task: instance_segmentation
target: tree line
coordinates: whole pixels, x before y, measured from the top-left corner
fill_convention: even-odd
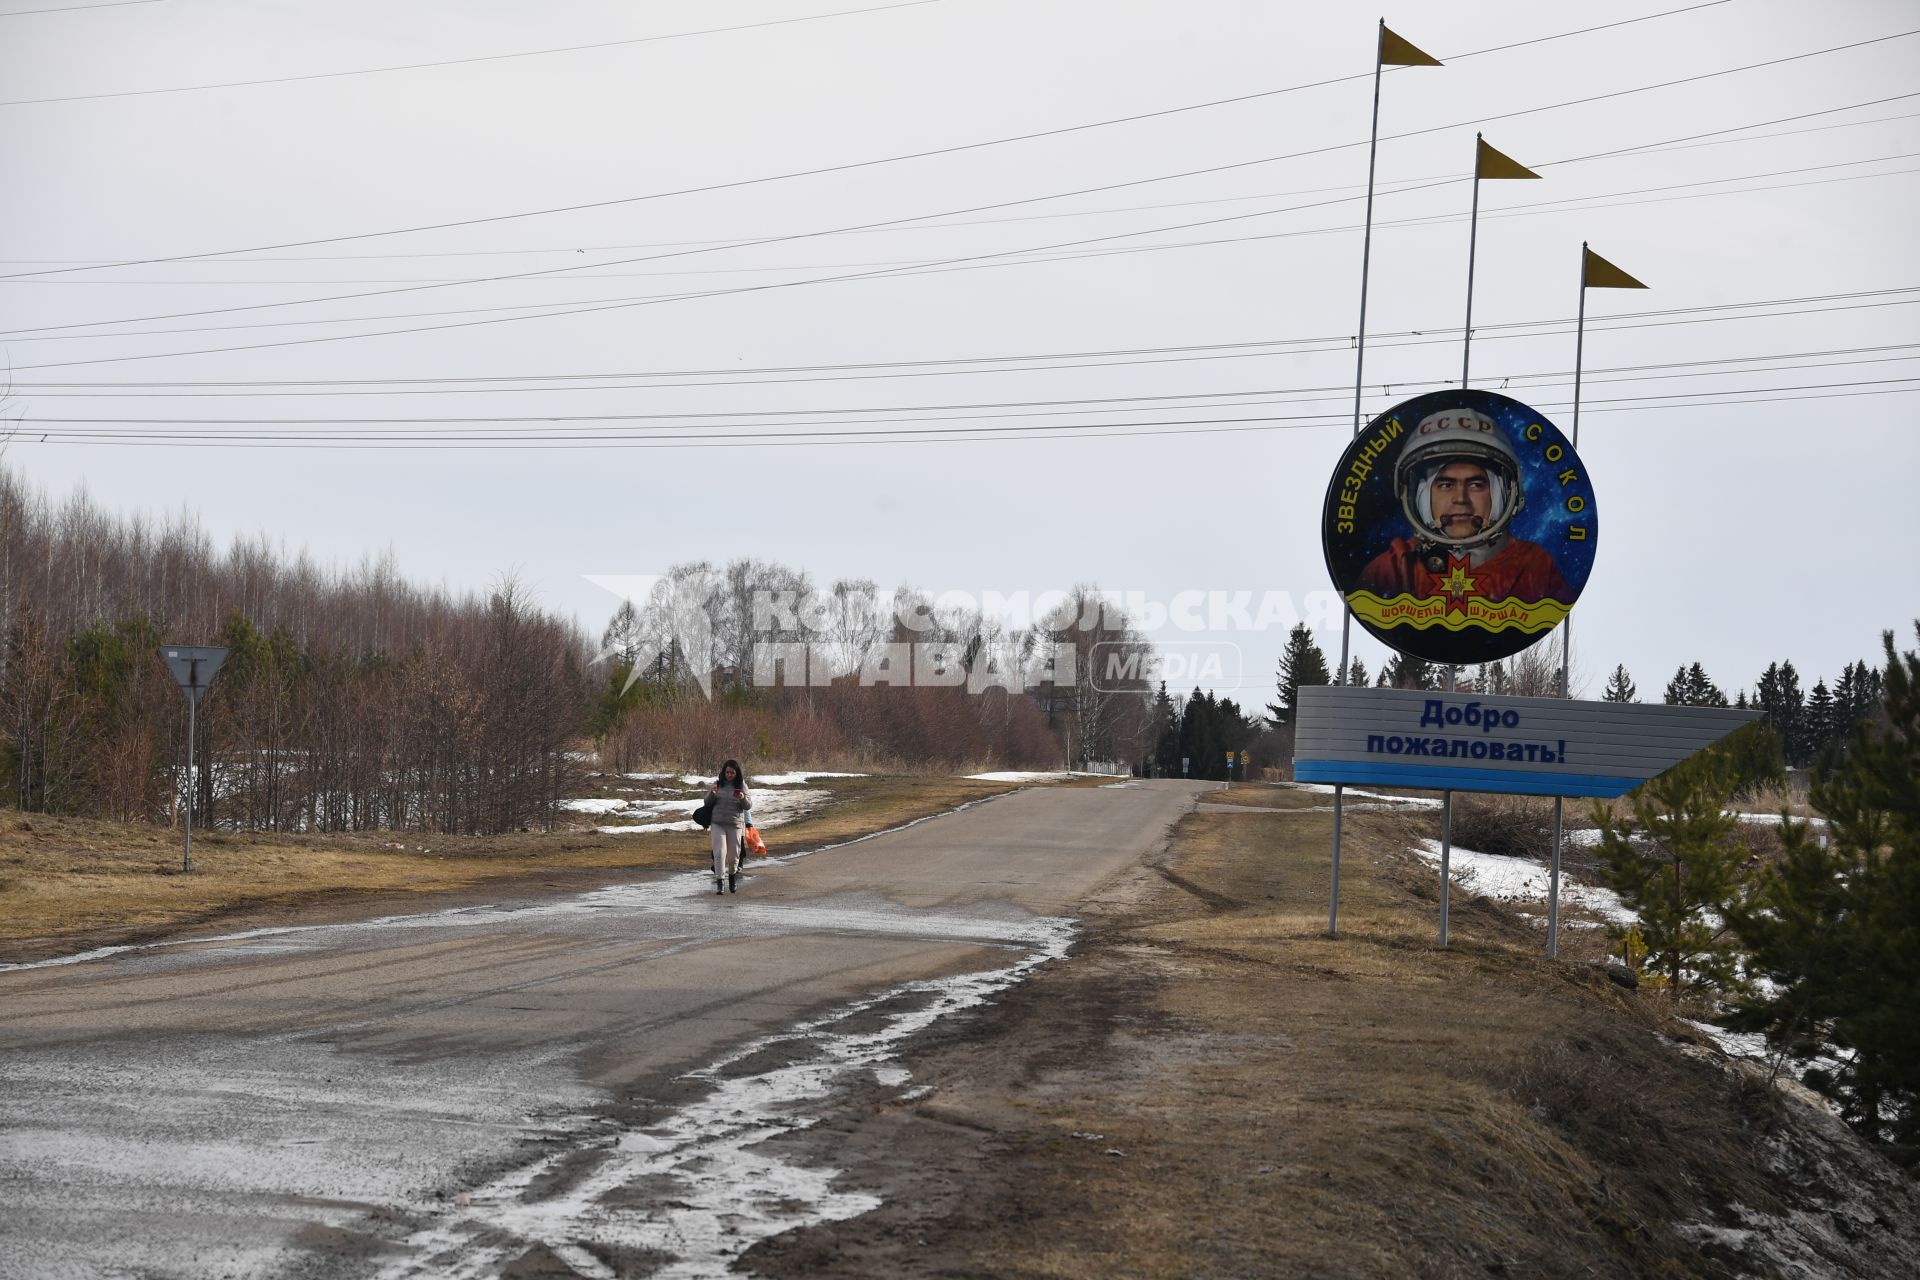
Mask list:
[[[219,549],[193,518],[115,517],[80,494],[58,503],[0,467],[0,796],[18,810],[174,822],[189,784],[197,823],[268,830],[410,829],[481,834],[554,826],[595,760],[618,772],[648,764],[693,765],[728,756],[808,765],[1049,767],[1142,759],[1152,748],[1146,640],[1089,585],[1022,630],[907,590],[882,598],[867,581],[816,589],[803,572],[761,560],[678,567],[668,579],[702,582],[697,597],[663,609],[655,599],[628,603],[596,644],[574,624],[542,611],[510,577],[486,591],[459,594],[406,582],[390,554],[331,569],[255,536]],[[827,606],[822,638],[838,655],[828,683],[766,686],[755,678],[760,647],[800,638],[792,627],[756,625],[751,604],[764,591]],[[230,651],[198,713],[193,767],[186,759],[186,703],[156,652],[162,644],[222,644]],[[946,669],[864,684],[861,670],[876,648],[901,641],[944,646]],[[1026,672],[1056,645],[1072,649],[1074,661]],[[681,636],[704,634],[704,682]],[[966,677],[994,668],[1001,685],[971,694]]]
[[[143,821],[173,821],[191,777],[198,819],[213,825],[279,830],[415,829],[478,834],[552,825],[559,800],[578,793],[588,651],[576,628],[533,607],[522,588],[507,580],[488,592],[456,595],[403,581],[391,557],[371,558],[348,570],[322,569],[304,554],[288,559],[263,538],[237,540],[223,553],[188,516],[160,524],[105,514],[82,494],[57,505],[0,468],[0,794],[21,810]],[[195,768],[185,759],[186,703],[156,651],[164,643],[220,643],[230,652],[197,716]]]
[[[802,569],[745,557],[722,566],[702,561],[674,565],[641,600],[624,602],[603,633],[600,654],[607,660],[595,702],[593,729],[603,760],[616,772],[663,759],[708,759],[731,743],[745,756],[935,767],[988,763],[1023,768],[1125,764],[1139,758],[1150,741],[1147,670],[1151,647],[1126,616],[1089,584],[1076,587],[1023,627],[971,603],[950,606],[913,587],[884,592],[869,578],[818,584]]]

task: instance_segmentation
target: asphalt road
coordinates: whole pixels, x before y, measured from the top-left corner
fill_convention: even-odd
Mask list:
[[[0,971],[0,1277],[347,1277],[716,1275],[756,1239],[803,1223],[864,1212],[881,1193],[779,1155],[778,1135],[807,1126],[822,1100],[854,1078],[910,1092],[892,1048],[928,1022],[978,1002],[1069,945],[1074,905],[1154,850],[1205,784],[1150,782],[1117,787],[1027,790],[861,842],[754,869],[737,895],[715,896],[705,875],[683,874],[575,896],[155,945],[82,962]]]

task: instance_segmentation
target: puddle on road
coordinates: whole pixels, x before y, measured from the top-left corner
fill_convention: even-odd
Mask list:
[[[660,1280],[684,1280],[728,1274],[732,1262],[761,1240],[801,1227],[857,1216],[881,1205],[871,1192],[836,1186],[840,1170],[799,1164],[761,1146],[770,1139],[810,1128],[820,1117],[802,1109],[863,1072],[894,1088],[910,1077],[889,1060],[906,1040],[945,1016],[979,1005],[1069,949],[1074,925],[1069,919],[1028,920],[1017,930],[1032,950],[1018,962],[1000,969],[909,983],[849,1004],[820,1019],[750,1042],[685,1078],[711,1086],[708,1097],[642,1127],[607,1133],[531,1162],[461,1197],[464,1203],[417,1208],[431,1223],[402,1242],[411,1256],[380,1272],[381,1280],[491,1276],[527,1253],[545,1251],[590,1280],[610,1280],[618,1274],[604,1259],[639,1255],[674,1259],[652,1274]],[[741,1066],[758,1062],[776,1064],[742,1075]],[[562,1165],[588,1171],[567,1182]]]

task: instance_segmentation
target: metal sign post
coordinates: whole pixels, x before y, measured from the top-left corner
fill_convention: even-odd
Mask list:
[[[213,646],[163,646],[159,651],[189,703],[189,729],[187,743],[186,800],[184,808],[183,872],[191,871],[191,820],[196,778],[195,731],[197,705],[228,653],[228,648]]]

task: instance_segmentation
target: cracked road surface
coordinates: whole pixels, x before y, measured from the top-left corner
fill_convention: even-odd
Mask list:
[[[178,941],[0,972],[0,1277],[715,1276],[756,1240],[800,1224],[865,1212],[886,1189],[843,1186],[831,1170],[789,1164],[757,1144],[811,1123],[808,1111],[854,1071],[907,1090],[904,1072],[885,1065],[897,1043],[937,1018],[988,997],[1068,946],[1075,905],[1153,852],[1206,784],[1161,780],[1123,787],[1030,789],[813,855],[755,866],[737,895],[715,896],[708,876],[692,872],[573,896]]]

